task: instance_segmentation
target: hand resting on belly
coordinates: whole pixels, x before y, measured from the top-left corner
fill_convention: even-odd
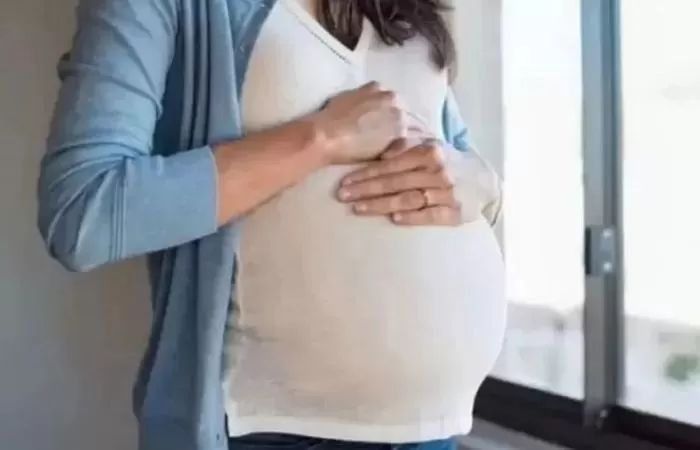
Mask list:
[[[412,146],[405,138],[394,142],[383,154],[380,161],[370,163],[348,174],[341,180],[338,196],[340,201],[350,204],[354,213],[361,216],[387,216],[397,225],[430,225],[453,226],[471,222],[483,216],[492,226],[499,219],[501,199],[500,182],[495,172],[474,149],[464,152],[456,151],[433,139]]]

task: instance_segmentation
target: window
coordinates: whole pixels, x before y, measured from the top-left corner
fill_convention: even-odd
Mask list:
[[[583,346],[581,321],[584,296],[583,246],[583,196],[581,132],[581,59],[580,8],[578,2],[555,0],[504,0],[502,8],[503,116],[505,195],[504,247],[508,274],[507,290],[510,303],[509,328],[504,349],[495,371],[498,377],[579,398],[583,396]]]
[[[700,41],[700,0],[454,0],[453,22],[459,59],[455,91],[477,146],[505,175],[505,218],[502,235],[508,272],[510,319],[505,348],[491,377],[484,383],[476,403],[476,416],[572,448],[618,449],[623,448],[700,449],[700,206],[695,198],[700,192]]]
[[[622,0],[621,5],[621,53],[623,116],[623,192],[625,279],[625,340],[626,359],[625,402],[631,407],[700,426],[700,289],[698,257],[700,253],[700,203],[696,198],[700,191],[700,131],[700,52],[697,47],[700,40],[700,3],[696,0]]]

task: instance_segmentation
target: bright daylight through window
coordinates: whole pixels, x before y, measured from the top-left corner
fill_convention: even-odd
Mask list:
[[[700,4],[698,0],[620,0],[620,56],[622,108],[622,233],[624,253],[624,308],[624,355],[625,375],[621,403],[631,409],[700,426],[700,280],[698,260],[700,253],[700,204],[696,198],[700,190]],[[510,306],[510,323],[505,347],[493,375],[526,387],[534,387],[579,400],[584,396],[584,337],[582,321],[585,292],[583,257],[585,170],[582,155],[582,65],[581,2],[556,0],[503,0],[501,13],[503,121],[503,167],[506,197],[504,236]]]
[[[623,161],[625,274],[626,382],[625,402],[629,407],[700,426],[700,264],[700,203],[697,198],[700,191],[700,66],[700,0],[621,0],[621,57],[623,110]]]
[[[583,241],[584,227],[581,120],[581,55],[580,4],[576,1],[546,0],[504,0],[502,8],[503,88],[505,203],[504,241],[508,275],[508,293],[511,304],[509,318],[510,322],[505,346],[494,375],[511,381],[577,398],[583,396],[583,344],[582,313],[584,296]]]

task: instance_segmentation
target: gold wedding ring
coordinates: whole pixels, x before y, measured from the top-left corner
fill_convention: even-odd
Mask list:
[[[419,209],[424,209],[430,207],[431,203],[430,197],[427,189],[422,189],[422,188],[418,191],[422,194],[423,200],[423,206]]]

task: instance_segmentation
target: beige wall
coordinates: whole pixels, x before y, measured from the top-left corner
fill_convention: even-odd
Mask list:
[[[457,47],[458,68],[454,88],[459,105],[469,128],[472,140],[483,155],[487,157],[500,173],[503,174],[503,117],[501,43],[501,0],[452,0],[453,8],[451,23]]]
[[[54,65],[59,53],[67,47],[72,29],[74,0],[1,0],[0,5],[0,239],[0,448],[17,450],[125,450],[134,448],[134,429],[130,406],[130,388],[137,366],[148,320],[145,275],[140,265],[132,263],[86,275],[69,275],[46,256],[35,225],[35,190],[38,162],[43,150],[44,137],[57,86]]]

